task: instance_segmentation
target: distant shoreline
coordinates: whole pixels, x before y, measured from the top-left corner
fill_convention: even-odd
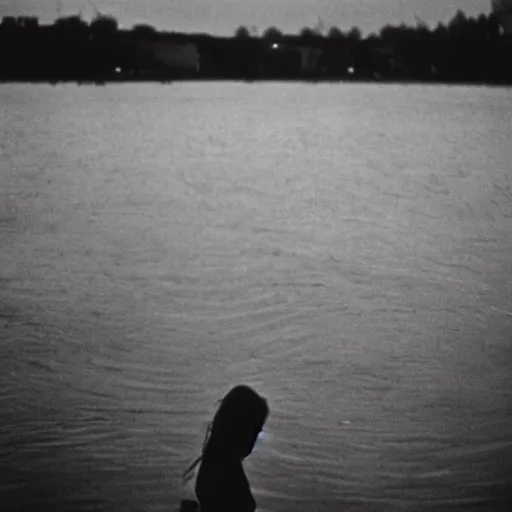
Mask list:
[[[285,34],[275,27],[270,27],[261,33],[255,34],[245,27],[239,27],[232,37],[218,37],[206,34],[189,34],[177,32],[159,32],[152,26],[138,25],[130,29],[119,28],[116,18],[100,15],[88,24],[78,16],[57,19],[53,25],[41,25],[35,17],[4,17],[0,25],[0,46],[5,49],[0,68],[0,82],[12,82],[102,84],[110,83],[203,81],[337,83],[444,84],[487,86],[512,86],[512,28],[508,26],[508,17],[496,13],[471,19],[459,10],[447,25],[439,24],[434,30],[419,21],[416,26],[384,26],[379,33],[363,37],[357,26],[345,33],[335,26],[327,30],[305,27],[297,34]]]
[[[373,85],[410,85],[433,86],[452,86],[508,88],[512,87],[512,82],[459,81],[434,81],[383,79],[379,80],[361,79],[339,80],[341,79],[325,79],[311,80],[290,78],[292,79],[264,78],[251,80],[230,78],[207,78],[182,78],[170,80],[150,79],[121,79],[89,80],[61,79],[53,81],[46,79],[16,79],[8,80],[0,79],[0,85],[17,84],[50,85],[55,86],[63,84],[74,84],[78,86],[93,86],[100,87],[109,85],[134,84],[158,84],[170,86],[174,84],[183,83],[237,83],[251,85],[263,83],[290,84],[288,83],[315,85],[345,85],[356,84],[360,85],[364,84]]]

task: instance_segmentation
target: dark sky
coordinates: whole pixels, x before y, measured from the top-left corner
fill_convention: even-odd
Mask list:
[[[378,30],[387,23],[398,24],[402,21],[411,24],[415,22],[414,13],[431,25],[450,19],[459,8],[471,16],[490,12],[490,0],[0,0],[0,16],[29,14],[36,15],[44,22],[50,22],[57,16],[80,14],[86,19],[91,19],[95,14],[94,5],[100,12],[115,16],[122,26],[129,27],[136,23],[148,23],[160,29],[191,32],[196,31],[229,35],[240,25],[255,26],[261,30],[274,24],[286,32],[297,32],[302,26],[315,26],[320,16],[326,26],[336,25],[343,29],[358,26],[366,33]]]

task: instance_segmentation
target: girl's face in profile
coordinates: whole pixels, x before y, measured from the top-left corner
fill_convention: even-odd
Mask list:
[[[262,429],[261,429],[257,436],[256,445],[257,446],[265,439],[266,435],[265,431]]]
[[[262,425],[253,430],[248,438],[248,441],[246,446],[242,453],[242,458],[248,457],[253,450],[258,441],[263,438],[263,434]]]

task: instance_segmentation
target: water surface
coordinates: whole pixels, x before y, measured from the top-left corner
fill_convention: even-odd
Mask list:
[[[512,191],[510,129],[512,102],[511,89],[413,86],[214,83],[208,84],[75,86],[5,85],[0,86],[0,474],[0,500],[8,511],[173,511],[185,492],[178,477],[198,451],[216,402],[233,385],[247,382],[268,398],[271,409],[266,438],[245,464],[261,511],[509,511],[512,485]]]

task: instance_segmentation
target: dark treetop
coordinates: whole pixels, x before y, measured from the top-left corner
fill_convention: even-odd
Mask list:
[[[0,26],[0,81],[65,81],[92,82],[148,80],[166,81],[179,80],[300,80],[327,81],[332,80],[401,81],[506,84],[512,84],[512,35],[505,32],[496,13],[469,18],[460,10],[447,25],[439,24],[434,30],[419,20],[416,26],[384,26],[379,33],[363,38],[357,26],[346,33],[335,27],[325,30],[321,27],[302,29],[299,34],[284,34],[276,27],[270,27],[261,33],[241,27],[230,37],[217,37],[209,35],[158,31],[149,25],[139,25],[129,29],[120,29],[115,18],[101,15],[88,23],[76,16],[57,19],[52,25],[40,25],[35,17],[4,17]]]

